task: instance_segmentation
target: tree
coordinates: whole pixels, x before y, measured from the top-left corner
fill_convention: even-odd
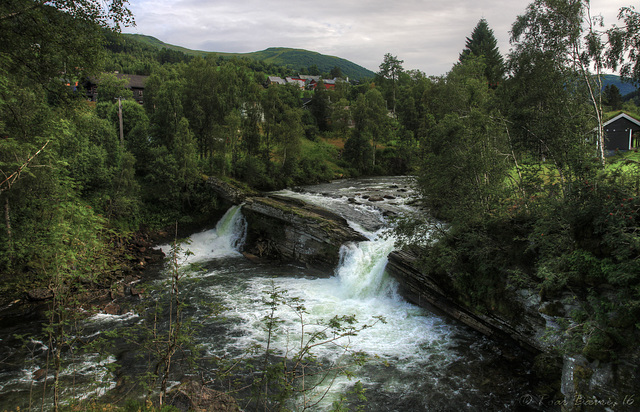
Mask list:
[[[549,69],[561,74],[573,89],[581,87],[585,90],[587,99],[592,108],[592,115],[596,123],[596,151],[603,167],[605,163],[604,150],[604,138],[601,97],[602,83],[600,74],[605,62],[602,35],[595,29],[602,23],[601,18],[591,18],[590,1],[574,0],[536,0],[528,6],[525,14],[518,16],[512,27],[512,44],[514,48],[512,55],[530,59],[543,57],[550,64]]]
[[[180,121],[174,139],[174,145],[173,154],[175,157],[177,165],[177,172],[174,183],[178,187],[186,194],[185,199],[189,203],[189,193],[193,191],[195,183],[200,177],[197,166],[198,162],[197,153],[197,148],[193,134],[190,129],[188,120],[183,117]]]
[[[618,88],[616,85],[611,84],[604,87],[604,93],[605,103],[610,106],[612,110],[622,110],[622,97]]]
[[[133,92],[127,88],[128,80],[124,78],[119,79],[114,73],[101,73],[98,78],[98,101],[102,103],[112,103],[120,98],[123,100],[129,99],[133,97]]]
[[[321,80],[317,83],[310,105],[311,113],[313,114],[319,129],[322,132],[328,131],[329,127],[328,121],[330,109],[330,100],[323,81]]]
[[[153,106],[151,106],[151,112],[149,116],[151,123],[152,140],[155,145],[164,145],[168,148],[173,148],[173,139],[178,129],[179,122],[184,116],[184,112],[182,95],[184,88],[184,81],[180,79],[174,80],[167,80],[160,85],[158,90],[154,90]]]
[[[505,183],[510,165],[507,157],[502,153],[508,153],[506,134],[501,120],[502,116],[496,109],[494,95],[486,85],[485,66],[482,58],[470,58],[457,65],[438,83],[440,98],[432,103],[435,107],[444,105],[444,114],[428,128],[424,144],[418,181],[421,192],[429,205],[442,216],[457,223],[474,222],[491,213],[499,204],[505,189]]]
[[[354,108],[353,116],[355,123],[355,131],[353,136],[348,141],[349,150],[345,144],[345,157],[354,161],[361,173],[367,173],[373,170],[376,165],[376,158],[377,142],[385,141],[387,137],[389,120],[384,100],[380,91],[376,88],[371,88],[365,94],[359,95]],[[364,154],[370,154],[370,161],[363,158]],[[366,144],[374,147],[373,150],[362,147]]]
[[[398,91],[398,102],[397,111],[398,119],[405,128],[413,133],[414,137],[420,139],[424,138],[430,113],[429,112],[428,102],[430,98],[434,97],[433,89],[434,85],[434,80],[427,77],[423,72],[415,70],[404,73],[403,76],[407,77],[406,81],[403,81]]]
[[[284,176],[293,176],[298,164],[301,148],[301,139],[304,134],[301,119],[301,113],[302,109],[294,108],[286,108],[281,121],[276,130],[277,140],[279,144],[282,161],[282,171]]]
[[[391,105],[394,115],[396,111],[396,98],[397,82],[400,74],[403,70],[402,63],[405,61],[397,59],[397,57],[389,53],[385,54],[383,62],[380,64],[379,69],[378,76],[384,80],[387,80],[391,82]]]
[[[61,74],[68,80],[79,80],[83,74],[96,72],[102,51],[100,27],[117,30],[122,26],[133,25],[133,17],[126,0],[36,0],[11,0],[0,3],[0,53],[3,57],[3,64],[17,77],[52,87],[62,87],[64,83],[60,81]]]
[[[121,103],[122,107],[123,127],[124,141],[126,149],[133,154],[140,164],[139,167],[144,167],[144,163],[148,160],[148,151],[150,143],[149,138],[149,131],[150,125],[148,117],[143,106],[132,100],[126,100]],[[113,126],[114,130],[119,130],[119,109],[117,103],[112,103],[109,108],[108,117]]]
[[[342,78],[343,76],[343,74],[341,68],[337,66],[333,66],[335,67],[330,71],[330,76],[335,79],[336,78]]]
[[[318,76],[322,73],[321,72],[320,70],[316,64],[312,64],[314,65],[309,66],[307,70],[309,74],[310,75],[314,76]]]
[[[484,57],[486,66],[485,71],[485,75],[491,87],[496,87],[501,81],[505,72],[504,62],[497,46],[497,42],[492,29],[490,29],[486,20],[483,17],[477,24],[472,32],[471,37],[467,37],[465,48],[459,56],[460,63],[462,63],[471,56]]]
[[[640,40],[640,13],[637,12],[634,7],[624,7],[619,10],[618,18],[625,23],[620,27],[611,27],[607,32],[608,47],[605,54],[607,66],[615,70],[620,69],[620,74],[624,77],[629,78],[636,82],[640,81]]]
[[[278,144],[279,135],[282,130],[281,125],[285,116],[287,109],[298,107],[299,97],[299,91],[297,87],[288,84],[268,88],[263,96],[262,106],[264,113],[264,134],[263,159],[265,164],[269,166],[274,144]]]

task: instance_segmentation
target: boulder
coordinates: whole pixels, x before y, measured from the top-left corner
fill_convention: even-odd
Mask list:
[[[39,381],[40,380],[47,376],[47,370],[43,368],[36,370],[33,374],[33,380]]]
[[[201,383],[196,381],[189,381],[179,385],[170,391],[167,395],[168,404],[182,411],[215,412],[237,412],[241,411],[235,400],[231,395],[208,388]]]
[[[27,298],[32,301],[40,301],[47,300],[53,298],[53,293],[50,289],[46,288],[36,288],[27,292]]]
[[[299,200],[291,199],[279,196],[248,198],[242,210],[248,224],[247,237],[245,245],[245,251],[262,258],[286,260],[304,263],[316,269],[332,271],[338,264],[340,247],[346,242],[366,240],[363,236],[351,228],[344,218],[326,209],[308,204]]]
[[[111,315],[118,315],[122,314],[122,310],[119,304],[118,304],[114,302],[111,302],[106,305],[105,305],[103,309],[103,313]]]

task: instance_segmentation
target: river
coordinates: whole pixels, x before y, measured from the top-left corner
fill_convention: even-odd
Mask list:
[[[240,253],[246,228],[240,207],[232,207],[214,228],[191,236],[189,244],[182,245],[191,252],[180,257],[181,265],[188,273],[180,288],[189,306],[185,312],[197,327],[194,340],[200,345],[200,367],[197,374],[217,383],[220,388],[229,383],[218,377],[220,359],[232,362],[247,359],[259,364],[265,353],[251,351],[269,344],[275,359],[286,356],[291,358],[309,332],[337,316],[352,316],[357,320],[354,326],[373,325],[352,336],[313,348],[320,367],[348,364],[352,377],[340,376],[328,383],[321,384],[307,396],[320,402],[310,410],[327,410],[361,381],[367,401],[362,402],[349,395],[347,406],[362,404],[366,411],[486,411],[536,410],[526,402],[535,387],[527,357],[515,347],[497,343],[455,321],[439,316],[407,302],[397,293],[398,285],[385,271],[387,257],[394,247],[394,239],[388,230],[390,223],[386,216],[414,212],[411,203],[413,192],[408,177],[347,180],[279,192],[329,209],[340,214],[368,240],[342,246],[339,266],[331,273],[320,273],[315,269],[293,264],[252,262]],[[14,338],[14,333],[36,333],[38,327],[27,323],[4,323],[0,332],[3,348],[0,354],[5,359],[0,370],[0,409],[40,407],[44,382],[33,380],[34,373],[43,367],[48,348],[44,342],[34,338]],[[109,394],[107,399],[115,400],[127,391],[122,379],[144,371],[144,361],[135,357],[137,350],[120,340],[106,352],[66,354],[68,365],[63,380],[66,396],[85,399]],[[107,330],[127,328],[142,322],[140,313],[132,310],[121,315],[96,314],[82,324],[82,336],[87,339],[104,334]],[[272,312],[278,326],[269,343],[264,318]],[[276,290],[288,304],[277,305],[270,313],[269,296]],[[368,360],[362,365],[351,364],[347,355],[354,352],[366,354]],[[169,277],[165,270],[151,276],[157,286]],[[288,406],[301,411],[304,398],[294,397]],[[384,201],[369,202],[367,196],[388,195]],[[231,376],[245,383],[247,377],[232,370]],[[162,300],[162,292],[149,292],[148,296]],[[303,304],[305,309],[302,320],[295,307]],[[103,382],[91,388],[88,382]],[[248,392],[241,392],[236,395],[241,398]],[[162,249],[169,253],[169,244]]]

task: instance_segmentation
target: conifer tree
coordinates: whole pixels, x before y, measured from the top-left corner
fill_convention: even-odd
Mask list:
[[[604,97],[607,105],[611,107],[612,110],[621,110],[623,101],[618,86],[611,84],[604,87]]]
[[[497,42],[492,29],[490,29],[486,20],[483,17],[478,23],[472,32],[471,37],[467,37],[465,48],[460,55],[459,60],[461,63],[470,57],[483,57],[486,65],[485,74],[491,86],[494,87],[500,82],[504,75],[505,69],[504,62],[497,46]]]

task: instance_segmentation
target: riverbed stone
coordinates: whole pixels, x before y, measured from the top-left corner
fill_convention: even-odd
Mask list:
[[[168,404],[176,408],[181,411],[216,412],[234,412],[241,411],[235,399],[231,396],[223,392],[217,391],[207,387],[199,382],[192,380],[181,384],[172,390],[167,394]]]
[[[46,288],[34,288],[36,289],[29,290],[27,293],[27,298],[32,301],[41,301],[50,299],[53,297],[53,293],[50,289]]]

